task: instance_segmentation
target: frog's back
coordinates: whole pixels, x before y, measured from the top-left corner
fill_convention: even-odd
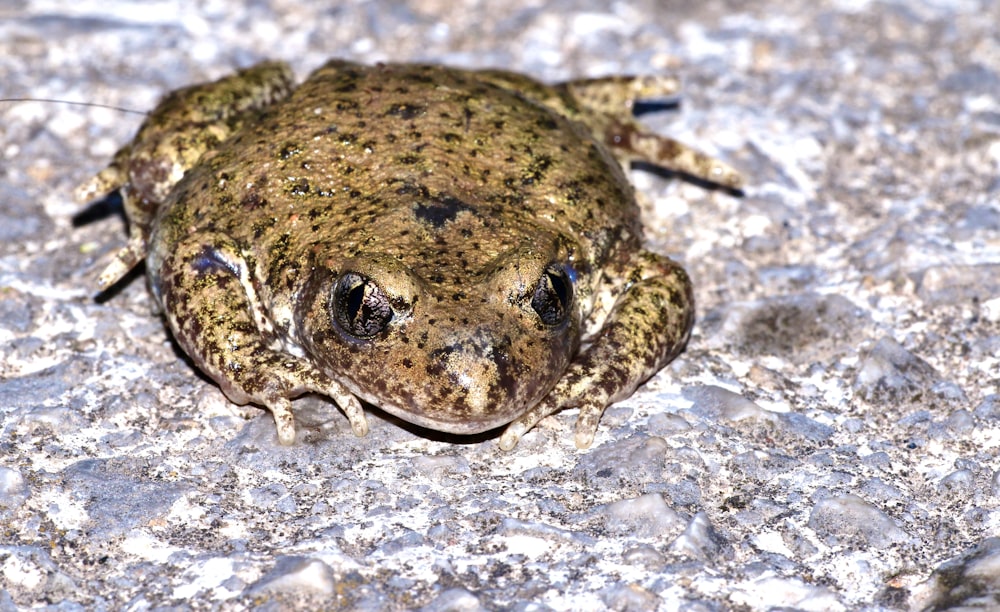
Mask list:
[[[210,224],[264,254],[305,252],[322,243],[334,243],[343,254],[367,252],[373,248],[415,266],[431,260],[442,271],[463,244],[461,257],[454,261],[459,276],[488,263],[498,253],[543,231],[575,241],[579,257],[598,267],[620,243],[633,248],[641,234],[632,189],[615,159],[579,124],[471,72],[427,65],[384,65],[369,67],[334,61],[313,74],[291,96],[235,135],[179,189],[166,223],[175,229]],[[211,197],[189,197],[192,191],[215,190]]]

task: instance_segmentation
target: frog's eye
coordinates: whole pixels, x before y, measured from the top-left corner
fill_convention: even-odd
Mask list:
[[[386,328],[394,315],[388,297],[374,281],[358,273],[348,272],[339,278],[333,290],[332,303],[333,317],[342,330],[355,337],[369,340]]]
[[[566,320],[570,311],[570,303],[572,299],[573,287],[566,271],[562,265],[550,264],[544,271],[539,280],[531,301],[531,306],[545,324],[551,326],[559,325]]]

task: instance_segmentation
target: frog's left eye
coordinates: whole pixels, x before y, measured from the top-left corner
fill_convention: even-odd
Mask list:
[[[568,318],[573,292],[573,287],[568,274],[563,266],[556,264],[550,264],[544,271],[537,284],[531,303],[532,308],[546,325],[553,326],[563,323]]]
[[[348,272],[339,278],[333,290],[331,306],[333,311],[333,317],[342,330],[355,337],[362,339],[371,339],[387,327],[393,316],[390,300],[375,282],[363,275],[353,272]]]

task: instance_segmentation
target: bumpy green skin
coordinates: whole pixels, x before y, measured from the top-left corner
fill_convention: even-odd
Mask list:
[[[175,92],[85,192],[122,187],[135,238],[101,280],[110,285],[145,255],[151,287],[179,344],[234,402],[263,404],[274,412],[280,442],[290,445],[295,437],[290,399],[310,390],[329,396],[342,407],[359,436],[368,428],[358,397],[420,426],[467,435],[510,424],[499,441],[507,449],[540,419],[566,407],[580,407],[575,443],[589,447],[605,407],[627,395],[684,349],[695,310],[688,275],[673,261],[643,249],[634,194],[617,159],[642,159],[735,187],[739,178],[725,166],[668,139],[644,133],[629,115],[636,97],[672,93],[676,84],[668,79],[611,78],[547,86],[520,75],[498,71],[474,72],[427,65],[359,65],[333,60],[294,89],[286,66],[268,62],[221,81]],[[182,145],[164,154],[164,139]],[[167,165],[170,172],[147,172]]]

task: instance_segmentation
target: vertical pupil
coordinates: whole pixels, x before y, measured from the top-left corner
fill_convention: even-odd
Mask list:
[[[532,299],[531,306],[545,325],[557,325],[565,321],[569,311],[568,307],[571,300],[572,287],[569,283],[564,270],[559,266],[553,264],[546,269],[539,280]]]
[[[360,319],[364,318],[362,311],[363,308],[367,284],[362,282],[353,286],[349,291],[347,303],[347,310],[350,318],[354,323],[353,327],[359,327],[361,323]]]
[[[547,271],[546,273],[548,280],[558,299],[562,307],[566,306],[568,302],[568,292],[564,277],[560,274],[554,273],[551,271]]]

